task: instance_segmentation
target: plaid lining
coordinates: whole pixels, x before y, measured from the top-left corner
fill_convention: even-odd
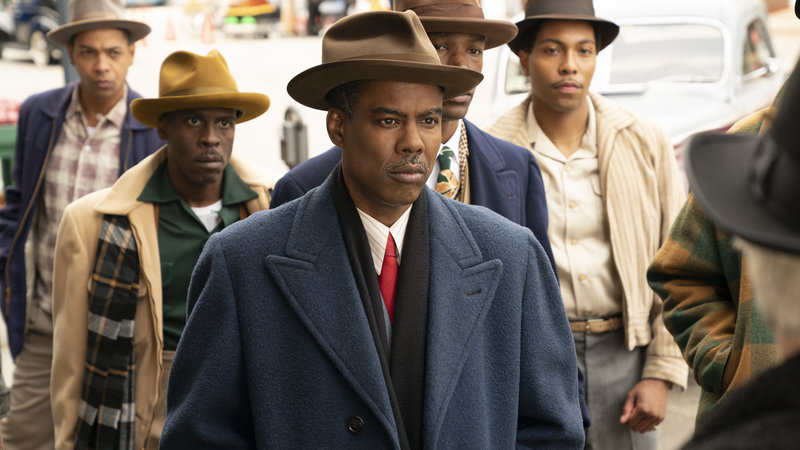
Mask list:
[[[76,429],[75,449],[134,449],[134,423],[135,419],[133,330],[138,294],[139,262],[137,247],[127,216],[104,215],[90,288],[90,300],[85,371]]]

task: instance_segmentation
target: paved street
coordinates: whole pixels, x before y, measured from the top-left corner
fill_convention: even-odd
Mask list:
[[[324,113],[301,106],[290,99],[285,88],[288,81],[302,70],[318,63],[320,58],[320,39],[316,37],[273,37],[258,40],[225,38],[217,29],[214,44],[204,44],[180,9],[173,7],[153,7],[129,10],[131,17],[147,22],[153,29],[153,33],[137,45],[134,64],[129,73],[128,83],[146,97],[158,96],[158,70],[163,59],[171,52],[182,49],[204,54],[212,48],[218,48],[226,59],[239,84],[240,91],[259,92],[266,94],[271,98],[271,108],[266,114],[250,122],[237,127],[234,153],[260,168],[269,181],[277,180],[287,169],[280,156],[280,132],[285,110],[290,106],[297,108],[305,119],[309,130],[309,151],[312,157],[331,146],[324,131]],[[30,94],[63,85],[63,74],[60,66],[37,68],[31,64],[24,53],[8,49],[0,59],[0,98],[22,101]],[[692,434],[699,388],[691,382],[688,392],[670,391],[667,419],[660,429],[662,438],[661,449],[668,450],[678,448]],[[792,69],[798,56],[800,24],[791,12],[784,10],[771,14],[769,24],[778,56],[787,71]],[[10,381],[11,367],[2,321],[0,321],[0,340],[2,344],[4,377]],[[486,57],[491,58],[491,50]]]

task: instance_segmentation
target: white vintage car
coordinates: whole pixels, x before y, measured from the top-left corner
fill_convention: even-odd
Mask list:
[[[596,15],[613,21],[620,25],[620,34],[612,45],[599,53],[591,90],[609,97],[627,109],[658,124],[668,133],[680,159],[683,144],[690,135],[700,132],[726,129],[740,118],[769,104],[785,78],[785,72],[776,58],[767,25],[767,15],[763,0],[595,0]],[[487,78],[481,85],[471,108],[469,118],[481,125],[488,125],[502,113],[521,102],[529,91],[529,80],[522,74],[517,56],[511,53],[506,45],[490,59],[487,56],[483,71]],[[515,23],[524,17],[520,15],[512,19]]]

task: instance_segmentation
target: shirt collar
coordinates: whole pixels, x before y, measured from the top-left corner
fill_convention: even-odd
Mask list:
[[[366,232],[375,268],[377,273],[381,273],[382,264],[389,232],[391,232],[395,242],[396,248],[396,257],[398,264],[401,264],[402,249],[407,226],[413,204],[398,218],[392,226],[388,227],[358,208],[356,208],[363,225]]]
[[[121,129],[127,112],[127,103],[128,89],[127,84],[123,84],[123,94],[119,101],[118,101],[104,117],[116,127]],[[69,118],[76,114],[85,115],[80,101],[79,94],[80,83],[77,83],[74,88],[71,97],[66,113],[66,117]],[[102,119],[98,124],[98,127],[102,123]]]
[[[453,150],[457,163],[458,161],[458,153],[460,141],[461,131],[463,124],[463,120],[457,120],[457,127],[454,132],[452,136],[444,143],[440,147],[440,149],[445,146]]]
[[[527,116],[527,122],[528,136],[530,140],[530,146],[540,152],[559,161],[565,159],[563,155],[555,146],[541,129],[533,111],[533,100],[529,104],[529,108]],[[596,113],[594,105],[590,97],[587,95],[586,100],[588,104],[588,113],[587,126],[580,145],[580,149],[584,149],[589,151],[592,157],[597,157],[596,124]]]
[[[139,201],[153,203],[164,203],[180,199],[179,195],[175,190],[169,179],[167,167],[167,161],[166,157],[151,176],[138,198]],[[223,174],[222,189],[222,200],[224,206],[238,204],[257,197],[257,195],[238,175],[229,163],[224,170]]]

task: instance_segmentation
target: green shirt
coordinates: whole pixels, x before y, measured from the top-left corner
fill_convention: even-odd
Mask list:
[[[238,175],[230,165],[224,169],[222,184],[222,200],[223,206],[219,213],[222,222],[209,233],[187,203],[174,189],[169,179],[166,159],[152,175],[137,200],[158,204],[158,241],[161,269],[164,349],[174,351],[184,328],[186,319],[186,302],[190,278],[195,265],[206,242],[212,234],[237,221],[240,217],[239,204],[258,196]]]

